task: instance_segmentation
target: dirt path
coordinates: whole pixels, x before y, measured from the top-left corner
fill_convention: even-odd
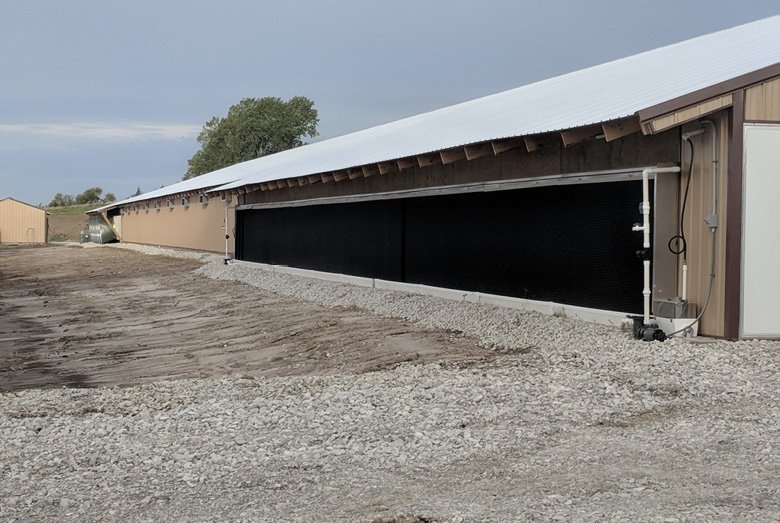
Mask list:
[[[125,250],[63,246],[34,247],[0,246],[0,391],[66,386],[130,385],[160,380],[231,375],[281,375],[359,373],[384,368],[403,361],[429,362],[444,359],[455,361],[489,358],[494,355],[466,338],[441,331],[427,331],[401,321],[377,317],[358,309],[330,309],[260,291],[239,283],[216,281],[190,273],[201,264],[192,260],[143,255]]]

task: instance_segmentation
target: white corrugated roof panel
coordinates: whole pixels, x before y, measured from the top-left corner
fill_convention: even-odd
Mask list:
[[[506,91],[375,127],[245,162],[137,197],[145,199],[201,188],[218,186],[225,189],[388,161],[496,139],[525,136],[589,125],[634,115],[641,110],[780,62],[780,16],[776,16]]]
[[[780,15],[700,37],[496,94],[332,139],[250,161],[255,171],[233,183],[225,185],[224,189],[391,160],[489,140],[537,134],[583,126],[633,115],[641,110],[727,80],[780,62]]]

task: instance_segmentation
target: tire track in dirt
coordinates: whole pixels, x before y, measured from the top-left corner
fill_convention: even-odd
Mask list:
[[[44,387],[129,385],[160,380],[222,376],[234,374],[271,376],[311,374],[359,373],[382,369],[401,362],[470,361],[494,356],[471,340],[445,331],[427,331],[402,321],[378,317],[357,308],[325,308],[312,303],[272,294],[235,282],[215,281],[192,273],[201,263],[194,260],[144,255],[127,250],[56,245],[44,247],[1,246],[0,257],[0,391]]]

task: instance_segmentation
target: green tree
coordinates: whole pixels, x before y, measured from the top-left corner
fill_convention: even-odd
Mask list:
[[[106,194],[104,197],[104,201],[108,202],[112,202],[116,201],[116,198],[114,194],[112,193],[106,193]]]
[[[278,97],[252,98],[245,98],[235,105],[231,106],[225,118],[213,117],[203,127],[197,139],[201,147],[188,162],[189,168],[183,178],[185,180],[238,163],[304,145],[303,137],[317,137],[318,111],[313,107],[314,103],[306,97],[296,96],[285,102]]]
[[[142,193],[140,186],[138,186],[136,192],[133,194],[129,196],[129,198],[136,197],[136,196],[140,196]]]
[[[57,193],[53,199],[49,204],[49,207],[57,207],[75,205],[75,198],[71,195],[61,193]]]
[[[101,201],[102,188],[98,187],[94,187],[86,190],[82,193],[76,196],[76,204],[87,204],[96,203]]]

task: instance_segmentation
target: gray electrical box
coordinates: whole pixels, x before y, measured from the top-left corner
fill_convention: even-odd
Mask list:
[[[654,312],[657,317],[669,318],[673,319],[680,318],[696,318],[697,310],[696,304],[680,298],[675,297],[668,300],[654,301]]]

